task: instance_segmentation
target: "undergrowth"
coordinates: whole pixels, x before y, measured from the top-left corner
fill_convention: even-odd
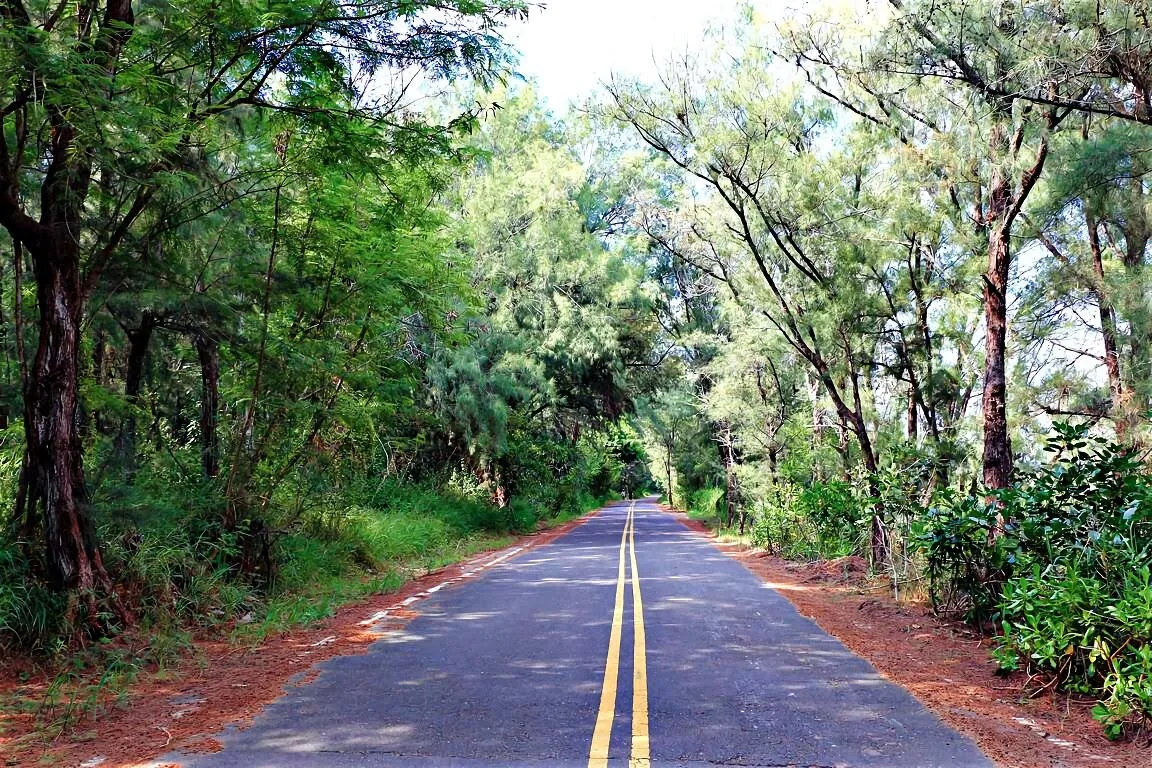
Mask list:
[[[964,610],[970,620],[993,626],[1000,632],[995,657],[1004,670],[1024,670],[1041,690],[1062,690],[1098,699],[1093,713],[1109,737],[1149,735],[1152,719],[1152,480],[1133,453],[1078,426],[1058,425],[1047,449],[1051,461],[1023,470],[1012,487],[998,493],[991,503],[974,497],[944,496],[930,514],[922,537],[937,600],[953,610]]]
[[[341,605],[372,595],[396,590],[409,580],[482,551],[510,545],[514,535],[561,522],[598,506],[601,501],[584,492],[550,508],[524,499],[500,509],[478,494],[398,482],[363,482],[324,497],[305,511],[284,512],[273,540],[274,577],[265,583],[242,577],[236,566],[237,536],[222,530],[211,514],[195,507],[183,514],[143,478],[140,486],[154,501],[149,509],[122,504],[119,517],[108,516],[101,530],[108,569],[119,576],[119,592],[138,618],[135,626],[78,647],[71,641],[63,598],[42,584],[20,541],[0,541],[0,652],[19,661],[18,677],[28,684],[0,694],[0,714],[32,714],[38,724],[37,738],[54,736],[121,703],[141,675],[166,675],[177,665],[196,658],[194,636],[206,634],[225,635],[238,644],[258,644],[269,637],[331,616]],[[168,494],[187,493],[188,489],[172,488]]]
[[[926,594],[937,612],[965,619],[996,638],[995,658],[1002,670],[1026,672],[1030,695],[1058,690],[1096,700],[1093,714],[1109,737],[1152,738],[1152,477],[1133,450],[1092,434],[1087,426],[1057,424],[1047,447],[1048,460],[1020,468],[1012,487],[995,493],[965,492],[930,482],[933,465],[915,460],[852,483],[837,480],[799,484],[782,479],[748,500],[751,522],[747,543],[792,560],[828,559],[866,552],[872,514],[880,514],[889,549],[883,571],[899,594]],[[705,488],[686,495],[689,514],[726,533],[722,489]]]

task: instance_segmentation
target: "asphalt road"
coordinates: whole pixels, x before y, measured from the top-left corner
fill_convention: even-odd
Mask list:
[[[218,735],[225,748],[217,754],[165,757],[190,768],[494,767],[737,766],[889,766],[991,768],[991,764],[968,739],[941,723],[904,690],[888,682],[737,563],[647,501],[612,506],[562,538],[509,559],[459,586],[445,589],[412,607],[421,614],[403,629],[386,634],[365,655],[334,658],[322,664],[316,681],[291,689],[247,728]]]

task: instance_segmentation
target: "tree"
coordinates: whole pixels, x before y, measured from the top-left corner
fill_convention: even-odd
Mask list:
[[[859,60],[849,60],[837,51],[836,43],[803,30],[790,33],[787,52],[805,72],[817,89],[862,118],[892,131],[912,147],[921,146],[923,132],[956,136],[959,124],[973,128],[980,150],[969,154],[949,174],[953,180],[952,203],[960,209],[968,197],[972,227],[986,239],[987,269],[984,275],[985,355],[982,406],[984,425],[983,481],[990,490],[1008,486],[1013,463],[1008,427],[1006,338],[1014,227],[1044,168],[1049,153],[1049,136],[1069,114],[1053,106],[1019,105],[1018,94],[1032,87],[1029,53],[1015,44],[1023,11],[996,1],[976,10],[964,4],[920,4],[891,0],[895,14]],[[937,88],[937,81],[960,84],[969,93],[957,100],[949,90]],[[1050,81],[1052,93],[1063,93],[1073,87],[1071,83]],[[851,83],[851,88],[835,91],[828,80]],[[959,106],[962,115],[948,113]]]
[[[676,480],[675,471],[678,455],[693,422],[694,405],[690,394],[684,387],[668,389],[638,404],[639,423],[648,441],[656,450],[648,450],[649,456],[653,458],[653,472],[664,485],[669,506],[676,507]],[[655,459],[653,453],[660,458]]]
[[[613,233],[617,194],[579,161],[582,129],[557,122],[543,110],[529,86],[477,97],[500,106],[485,112],[473,140],[473,167],[455,183],[447,202],[453,219],[454,262],[468,266],[474,292],[459,309],[455,322],[463,337],[430,355],[426,376],[429,404],[443,425],[447,453],[467,461],[492,487],[493,495],[504,503],[514,494],[516,450],[530,451],[536,442],[555,440],[574,447],[586,430],[602,430],[631,411],[637,387],[633,370],[647,360],[651,346],[649,302],[642,285],[642,271],[632,261],[632,242]]]
[[[1144,126],[1084,115],[1078,132],[1064,131],[1064,141],[1057,146],[1051,177],[1032,223],[1036,236],[1052,258],[1050,291],[1072,297],[1078,289],[1086,302],[1094,304],[1100,343],[1098,355],[1109,377],[1107,402],[1117,435],[1127,442],[1140,443],[1140,421],[1152,401],[1148,389],[1152,332],[1145,298],[1147,294],[1147,252],[1150,233],[1145,185],[1149,170],[1142,151],[1149,129]]]
[[[38,340],[24,391],[26,456],[17,509],[27,531],[42,529],[49,572],[56,586],[88,594],[88,619],[96,621],[95,595],[112,593],[87,509],[87,496],[78,416],[81,331],[88,295],[137,225],[146,218],[157,195],[185,173],[195,172],[196,158],[227,150],[220,130],[241,113],[257,112],[320,128],[344,117],[364,121],[382,131],[402,127],[400,99],[372,102],[364,88],[372,72],[418,68],[443,76],[459,71],[493,73],[502,64],[497,28],[502,18],[522,13],[522,6],[511,1],[392,4],[368,0],[345,5],[326,1],[222,5],[198,1],[135,8],[130,0],[109,0],[94,7],[67,5],[48,8],[11,0],[0,5],[4,23],[0,44],[4,63],[2,140],[0,144],[0,223],[30,260],[37,290]]]
[[[638,84],[614,83],[609,89],[615,118],[632,126],[653,152],[715,195],[709,206],[692,207],[689,229],[706,241],[713,256],[704,268],[735,297],[759,313],[808,365],[833,404],[842,425],[854,435],[866,471],[875,475],[880,465],[865,411],[866,330],[875,296],[857,292],[856,268],[860,257],[852,240],[829,236],[855,215],[860,203],[861,158],[845,152],[825,161],[818,152],[822,129],[828,124],[828,113],[790,92],[770,93],[758,74],[765,65],[763,54],[750,45],[744,58],[718,76],[697,68],[692,60],[677,63],[666,75],[660,91]],[[874,521],[872,550],[877,561],[884,559],[884,530],[878,513]],[[741,250],[740,262],[720,255],[732,247]],[[685,254],[684,261],[702,264],[699,259]]]

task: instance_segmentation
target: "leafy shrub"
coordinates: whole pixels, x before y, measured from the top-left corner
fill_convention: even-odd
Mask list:
[[[1127,727],[1145,727],[1152,716],[1152,588],[1148,565],[1136,566],[1128,553],[1115,552],[1116,560],[1129,566],[1110,579],[1101,578],[1083,559],[1075,558],[1044,568],[1035,562],[1027,573],[1011,579],[1005,586],[1002,606],[1003,632],[995,655],[1004,669],[1017,669],[1022,663],[1034,671],[1048,672],[1052,680],[1068,689],[1083,693],[1101,693],[1101,699],[1093,712],[1111,738],[1119,737]]]
[[[507,506],[508,530],[520,533],[530,532],[534,529],[541,518],[540,509],[532,500],[522,499],[515,499]],[[562,509],[570,506],[571,501],[566,499],[564,504],[559,505]]]
[[[1003,539],[997,539],[992,535],[997,523],[996,507],[977,497],[959,495],[947,489],[938,493],[915,527],[913,535],[913,545],[924,553],[929,586],[929,595],[934,609],[939,612],[964,614],[967,620],[980,624],[996,615],[1007,565],[1014,558]]]
[[[752,541],[754,545],[787,557],[804,558],[835,558],[859,551],[863,521],[870,513],[870,501],[847,482],[832,481],[803,487],[790,483],[779,483],[776,491],[756,509],[752,529]]]
[[[1003,669],[1025,668],[1046,674],[1053,685],[1101,697],[1094,714],[1112,738],[1152,722],[1152,587],[1148,570],[1152,551],[1152,482],[1134,456],[1125,448],[1089,434],[1084,426],[1058,425],[1046,450],[1052,457],[1051,463],[1022,471],[1013,487],[998,494],[999,508],[972,498],[949,497],[929,511],[922,536],[936,598],[942,588],[967,597],[970,609],[981,617],[996,617],[1002,632],[995,655]]]
[[[1054,457],[1050,464],[1022,472],[1015,485],[1001,494],[1007,542],[1023,556],[1042,563],[1057,562],[1072,555],[1085,558],[1092,567],[1109,570],[1107,559],[1111,545],[1132,547],[1135,554],[1146,559],[1152,556],[1152,484],[1136,456],[1129,449],[1088,434],[1087,427],[1057,424],[1054,437],[1044,449]]]

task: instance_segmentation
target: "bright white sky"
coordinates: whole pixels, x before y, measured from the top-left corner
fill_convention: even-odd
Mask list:
[[[507,39],[521,51],[520,74],[537,80],[539,93],[556,112],[563,111],[571,101],[581,101],[615,72],[653,79],[658,70],[653,60],[663,63],[669,56],[698,46],[708,24],[731,24],[744,0],[545,0],[545,9],[531,9],[528,22],[512,25],[507,30]],[[764,12],[797,0],[760,0],[754,4]]]

